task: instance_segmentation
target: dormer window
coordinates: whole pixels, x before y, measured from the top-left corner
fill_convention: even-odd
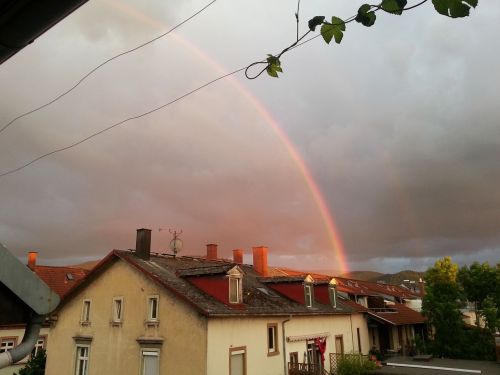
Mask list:
[[[229,303],[234,304],[239,304],[243,303],[242,292],[242,283],[243,273],[239,267],[235,266],[227,272],[227,274],[229,285]]]
[[[330,302],[331,302],[333,308],[336,309],[337,307],[337,282],[335,278],[332,278],[330,282],[329,281],[329,286],[328,286]]]
[[[313,288],[314,280],[310,275],[306,275],[308,276],[304,279],[304,298],[306,307],[313,307],[314,295],[314,290]]]

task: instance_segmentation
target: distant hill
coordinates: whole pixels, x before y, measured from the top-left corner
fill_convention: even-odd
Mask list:
[[[101,261],[99,260],[101,259],[93,261],[88,261],[80,264],[68,266],[70,267],[77,268],[81,268],[86,270],[90,270]]]
[[[377,282],[381,281],[390,284],[399,285],[403,283],[403,280],[410,280],[418,282],[419,278],[423,278],[424,272],[420,272],[409,270],[405,270],[397,273],[391,274],[383,274],[378,272],[370,271],[353,271],[346,274],[340,275],[343,277],[366,281],[370,281]]]
[[[376,281],[385,276],[387,276],[379,272],[371,271],[351,271],[351,272],[344,274],[340,275],[340,277],[349,278],[357,280],[368,281]]]
[[[369,281],[382,281],[388,284],[394,284],[398,285],[403,283],[404,280],[409,280],[418,282],[418,280],[424,276],[424,272],[420,272],[409,270],[405,270],[394,274],[385,274],[375,279]]]

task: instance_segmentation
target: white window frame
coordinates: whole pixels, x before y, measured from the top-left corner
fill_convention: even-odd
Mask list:
[[[234,304],[238,304],[242,303],[242,280],[241,276],[230,275],[229,278],[229,303]],[[234,288],[236,288],[236,299],[232,298]]]
[[[267,325],[267,341],[268,355],[275,355],[279,354],[278,337],[278,324],[276,323],[270,323],[268,324]]]
[[[142,348],[141,351],[141,375],[147,375],[145,372],[146,368],[145,367],[146,363],[144,359],[145,359],[146,356],[156,357],[158,361],[158,374],[154,375],[159,375],[160,369],[160,349]]]
[[[306,307],[312,307],[313,305],[313,287],[312,285],[307,283],[307,284],[304,285],[304,291],[305,303]]]
[[[40,336],[37,340],[37,341],[32,350],[31,355],[33,357],[35,357],[39,351],[39,350],[44,349],[45,349],[46,339],[46,337],[44,336]]]
[[[77,375],[88,375],[89,369],[90,347],[90,345],[82,344],[77,344],[76,346],[75,363],[75,368],[74,366],[75,371],[74,374]],[[80,349],[86,349],[86,356],[82,356],[80,353]],[[84,368],[82,370],[81,366],[83,362],[83,364]]]
[[[159,296],[157,295],[152,295],[147,297],[147,321],[150,322],[158,322],[159,320]],[[156,307],[154,316],[153,314],[153,301],[155,301]]]
[[[112,322],[115,323],[121,323],[123,320],[123,309],[124,305],[123,301],[123,297],[115,297],[113,298],[112,307]]]
[[[12,349],[16,346],[17,341],[17,337],[6,337],[4,338],[0,338],[0,353],[2,353],[8,351]]]
[[[92,303],[90,299],[84,299],[82,304],[81,323],[81,324],[86,325],[90,324],[91,320],[91,309]]]
[[[333,308],[337,308],[337,292],[336,287],[332,286],[329,286],[329,289],[330,297]]]

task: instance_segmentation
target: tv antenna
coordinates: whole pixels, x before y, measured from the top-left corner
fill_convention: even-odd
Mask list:
[[[181,239],[178,237],[182,234],[183,230],[178,231],[170,229],[169,230],[173,237],[169,245],[174,255],[174,259],[176,257],[177,253],[181,251],[182,249],[183,243]]]

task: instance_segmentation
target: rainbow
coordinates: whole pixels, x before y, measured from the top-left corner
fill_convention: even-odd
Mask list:
[[[334,251],[335,257],[338,263],[336,269],[342,273],[350,272],[346,259],[346,253],[344,245],[338,229],[326,203],[325,199],[318,185],[314,179],[304,160],[293,143],[264,105],[244,86],[236,79],[231,75],[227,80],[251,103],[259,114],[273,130],[286,149],[303,177],[322,218],[327,234]],[[164,30],[164,24],[154,19],[131,6],[119,2],[115,0],[107,0],[106,2],[119,11],[143,22],[151,25],[159,29]],[[198,56],[212,68],[220,74],[227,74],[226,70],[202,50],[189,41],[174,33],[170,33],[169,37],[174,39],[186,47],[193,53]]]

